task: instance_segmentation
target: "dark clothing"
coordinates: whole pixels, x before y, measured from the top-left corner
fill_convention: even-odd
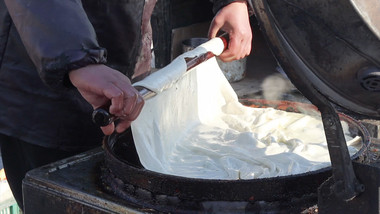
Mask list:
[[[236,1],[245,1],[243,0],[211,0],[209,1],[213,2],[213,12],[216,13],[222,8],[227,5]],[[249,12],[249,15],[253,15],[254,11],[253,10],[253,6],[252,1],[254,0],[246,0]]]
[[[0,134],[0,146],[1,154],[3,161],[7,179],[15,199],[22,210],[22,194],[21,183],[26,173],[30,170],[37,167],[48,164],[57,160],[72,156],[76,154],[75,152],[68,152],[56,149],[51,149],[38,146],[27,143],[20,140],[19,139],[6,136]]]
[[[89,64],[104,63],[122,72],[131,77],[141,49],[141,33],[142,17],[145,1],[141,0],[115,0],[107,1],[75,0],[71,1],[53,0],[14,1],[10,0],[0,0],[0,123],[0,133],[15,137],[27,142],[46,147],[73,150],[88,148],[99,145],[103,136],[101,130],[92,123],[91,118],[92,107],[83,99],[77,91],[70,87],[67,77],[69,71]]]
[[[22,207],[22,181],[27,171],[101,145],[103,135],[99,127],[95,126],[91,120],[92,107],[81,96],[68,80],[68,71],[91,64],[103,63],[131,77],[136,71],[135,67],[137,63],[139,68],[146,69],[146,64],[150,65],[150,59],[142,49],[150,50],[150,35],[144,35],[144,40],[142,33],[150,34],[149,18],[156,0],[111,0],[107,1],[75,0],[31,0],[0,0],[0,134],[2,147],[1,151],[6,174],[13,193],[20,207]],[[148,49],[143,45],[149,45]]]

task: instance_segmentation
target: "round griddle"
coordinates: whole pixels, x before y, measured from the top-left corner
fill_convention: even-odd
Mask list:
[[[314,205],[317,200],[317,189],[331,174],[331,166],[322,169],[301,174],[268,178],[239,180],[196,179],[164,174],[145,169],[140,163],[130,129],[121,134],[114,133],[104,139],[105,162],[102,171],[102,179],[105,189],[130,202],[161,211],[175,212],[204,211],[206,203],[221,203],[225,205],[227,201],[232,206],[246,206],[246,210],[253,211],[264,210],[293,212],[297,213]],[[272,107],[280,110],[315,114],[317,110],[314,105],[288,101],[272,101],[256,99],[244,99],[240,102],[247,106],[258,108]],[[339,114],[340,119],[348,123],[352,134],[362,136],[363,142],[363,148],[352,158],[358,160],[364,156],[368,143],[368,131],[358,122],[345,114]]]

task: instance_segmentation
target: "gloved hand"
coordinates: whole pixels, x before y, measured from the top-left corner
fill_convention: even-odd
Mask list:
[[[94,109],[98,108],[109,102],[111,103],[109,110],[110,113],[120,118],[116,128],[116,132],[120,133],[126,130],[130,125],[133,120],[135,120],[141,111],[144,104],[144,100],[139,94],[137,90],[132,86],[128,77],[116,70],[101,64],[94,64],[96,65],[91,65],[75,70],[69,72],[69,77],[73,85],[75,86],[86,101],[91,104]],[[109,135],[113,133],[115,129],[115,124],[113,123],[101,128],[104,134]]]

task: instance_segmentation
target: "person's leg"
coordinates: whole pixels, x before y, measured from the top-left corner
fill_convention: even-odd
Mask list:
[[[0,137],[1,147],[1,154],[4,168],[8,183],[15,199],[22,210],[22,188],[21,184],[27,170],[29,169],[23,164],[25,161],[22,153],[19,149],[19,144],[9,137],[1,135]]]
[[[33,145],[11,137],[0,135],[1,154],[3,161],[4,168],[8,183],[11,189],[15,199],[20,208],[23,209],[22,186],[22,181],[28,171],[35,168],[72,156],[79,152],[68,152],[55,149],[51,149]]]

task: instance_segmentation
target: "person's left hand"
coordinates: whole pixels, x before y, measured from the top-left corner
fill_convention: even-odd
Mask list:
[[[226,50],[219,56],[221,60],[227,62],[235,60],[241,59],[249,55],[251,51],[252,35],[252,30],[250,25],[247,4],[245,1],[238,1],[229,4],[222,8],[215,16],[210,26],[208,36],[210,38],[214,38],[220,30],[224,31],[228,33],[230,38],[227,50]]]

